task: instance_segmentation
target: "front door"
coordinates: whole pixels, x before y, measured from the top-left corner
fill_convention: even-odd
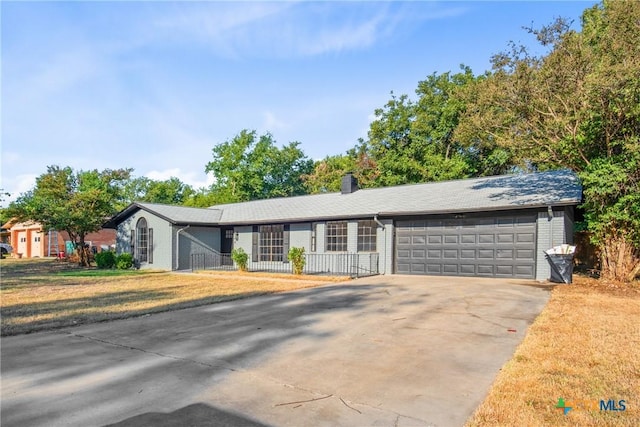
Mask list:
[[[224,254],[228,254],[232,252],[233,246],[233,242],[234,232],[233,228],[221,228],[221,248],[220,252]]]
[[[221,228],[221,243],[220,248],[221,248],[220,252],[223,254],[231,254],[233,248],[234,232],[233,228]],[[222,257],[222,265],[234,265],[230,255],[227,255]]]

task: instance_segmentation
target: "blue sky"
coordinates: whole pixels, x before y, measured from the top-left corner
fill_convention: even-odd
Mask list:
[[[535,42],[521,27],[539,27],[559,16],[574,19],[578,27],[580,14],[595,1],[477,2],[177,2],[159,1],[129,2],[1,2],[1,188],[15,196],[33,187],[35,177],[45,172],[47,165],[71,166],[75,169],[134,168],[134,175],[162,179],[175,176],[199,189],[211,180],[203,170],[212,157],[211,149],[247,128],[271,133],[280,145],[297,140],[308,157],[315,159],[344,152],[365,137],[375,109],[383,106],[393,93],[414,95],[418,82],[435,72],[456,71],[463,62],[479,74],[490,68],[490,56],[506,48],[510,40],[533,46]]]

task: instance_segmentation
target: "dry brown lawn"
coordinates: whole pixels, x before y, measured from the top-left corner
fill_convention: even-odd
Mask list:
[[[468,426],[640,426],[640,290],[637,283],[631,287],[599,283],[595,280],[577,277],[572,285],[555,286],[547,306],[531,327],[512,359],[503,367],[486,399],[469,421]],[[596,401],[614,399],[618,409],[620,400],[625,400],[626,411],[600,411]],[[564,415],[563,410],[555,407],[560,397],[575,408]]]
[[[574,285],[555,286],[547,306],[533,324],[511,360],[503,367],[486,399],[466,426],[640,426],[640,285],[622,287],[576,276]],[[270,293],[317,286],[328,281],[341,281],[345,278],[225,272],[221,273],[184,274],[154,272],[130,276],[100,277],[68,277],[57,275],[56,270],[74,269],[70,265],[48,261],[1,260],[0,265],[1,272],[0,300],[2,336],[59,328],[72,325],[130,317]],[[610,400],[625,401],[626,411],[602,411],[590,407],[601,400]],[[559,397],[576,407],[565,415],[556,405]]]
[[[61,270],[65,273],[69,270],[79,270],[75,266],[50,260],[29,260],[5,259],[0,262],[0,307],[2,335],[12,335],[52,329],[81,324],[119,319],[249,297],[317,286],[329,282],[344,281],[348,278],[282,275],[224,272],[220,274],[201,274],[152,272],[121,276],[93,277],[71,277],[59,275]]]

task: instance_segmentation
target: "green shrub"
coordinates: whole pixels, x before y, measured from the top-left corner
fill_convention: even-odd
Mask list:
[[[117,256],[116,261],[116,268],[119,269],[124,270],[132,268],[133,264],[133,258],[132,254],[124,252]]]
[[[241,248],[237,248],[237,249],[234,248],[231,255],[232,259],[237,265],[240,271],[247,271],[248,259],[249,258],[247,253]]]
[[[103,251],[95,255],[95,260],[96,264],[99,269],[110,269],[114,267],[116,263],[116,256],[114,252],[110,251]]]
[[[292,267],[293,273],[299,275],[303,272],[306,262],[306,260],[304,256],[305,250],[303,247],[291,247],[288,253],[288,258],[292,263]]]

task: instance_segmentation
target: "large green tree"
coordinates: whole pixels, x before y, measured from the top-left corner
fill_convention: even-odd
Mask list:
[[[391,98],[384,107],[375,111],[375,120],[371,123],[366,143],[367,151],[377,164],[378,174],[376,181],[379,186],[386,186],[460,178],[468,176],[468,166],[461,154],[451,146],[451,142],[431,135],[427,129],[430,125],[424,122],[418,123],[418,117],[424,118],[420,111],[420,104],[411,101],[407,95],[396,96],[392,94]]]
[[[139,177],[128,180],[123,189],[123,194],[125,205],[135,201],[177,205],[184,205],[195,193],[192,187],[184,183],[176,177],[172,177],[166,180],[155,180],[145,177]]]
[[[46,172],[38,177],[34,188],[18,197],[8,208],[9,214],[21,221],[31,220],[40,223],[45,230],[51,229],[66,231],[77,248],[84,248],[86,234],[100,230],[107,219],[115,213],[122,196],[122,187],[129,178],[131,169],[76,171],[69,167],[49,166]],[[88,265],[84,250],[79,250],[81,265]]]
[[[8,215],[7,209],[3,207],[0,207],[0,225],[4,225],[7,221],[11,219]],[[0,188],[0,203],[4,203],[6,198],[11,197],[10,193],[4,191],[4,189]]]
[[[392,93],[391,98],[384,107],[375,110],[375,119],[370,125],[367,140],[361,145],[375,166],[375,173],[370,173],[376,186],[383,186],[501,174],[513,168],[512,154],[508,148],[500,146],[490,141],[474,138],[461,139],[456,132],[460,119],[466,111],[470,93],[485,76],[474,76],[470,67],[462,66],[459,72],[432,73],[424,80],[419,82],[416,90],[417,100],[412,100],[406,95],[396,96]]]
[[[209,207],[216,204],[220,198],[216,198],[214,193],[212,192],[210,188],[201,188],[197,190],[186,199],[183,206],[196,207]]]
[[[593,242],[601,249],[602,277],[620,280],[632,280],[640,270],[640,1],[606,1],[583,12],[581,31],[572,30],[568,22],[561,19],[539,30],[528,29],[548,51],[541,56],[532,55],[524,47],[512,45],[510,50],[493,57],[494,69],[471,91],[466,111],[456,132],[459,139],[474,138],[509,149],[523,169],[570,168],[579,174],[583,184],[585,201],[583,205],[587,227],[591,232]]]
[[[463,65],[458,73],[447,72],[440,74],[434,73],[418,83],[415,121],[412,124],[412,133],[420,140],[429,142],[435,152],[445,160],[454,163],[463,162],[464,166],[458,166],[460,171],[469,176],[491,176],[505,173],[511,170],[513,166],[511,153],[508,149],[473,138],[464,140],[459,139],[455,132],[459,124],[461,116],[466,112],[468,94],[475,86],[483,80],[484,76],[475,76],[470,68]]]
[[[462,66],[458,73],[434,73],[418,83],[416,91],[417,99],[413,100],[407,95],[396,96],[392,93],[391,98],[383,107],[375,110],[375,118],[370,125],[367,140],[362,140],[344,155],[329,156],[315,164],[313,173],[303,177],[309,193],[339,190],[341,177],[347,172],[351,172],[357,177],[361,187],[375,187],[470,177],[496,175],[513,170],[513,155],[508,147],[501,146],[492,141],[479,138],[460,138],[456,131],[471,99],[469,95],[486,76],[474,76],[470,67]]]
[[[357,146],[347,151],[346,154],[330,156],[316,162],[311,173],[302,176],[307,191],[312,194],[327,192],[335,192],[340,191],[342,179],[347,173],[351,173],[356,177],[361,188],[367,188],[376,186],[376,182],[379,172],[376,163],[367,152],[365,146],[361,141]]]
[[[211,188],[212,200],[216,203],[228,203],[277,197],[282,197],[306,194],[306,190],[300,176],[311,173],[313,166],[313,161],[307,157],[300,148],[298,142],[292,142],[280,148],[269,133],[257,137],[256,131],[243,130],[231,140],[218,145],[213,148],[213,160],[207,164],[205,169],[206,173],[212,173],[215,181]]]

